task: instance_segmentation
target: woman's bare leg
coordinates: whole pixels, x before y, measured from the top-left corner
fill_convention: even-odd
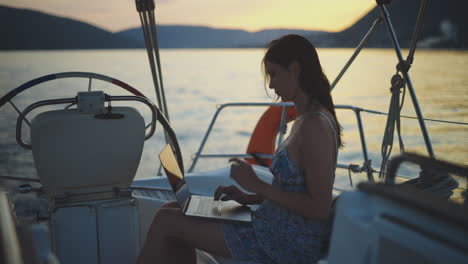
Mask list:
[[[196,263],[195,248],[223,257],[230,257],[230,254],[226,246],[221,228],[219,223],[213,221],[184,216],[177,204],[178,203],[168,203],[159,209],[148,232],[146,240],[141,252],[137,263],[141,264],[148,263]]]

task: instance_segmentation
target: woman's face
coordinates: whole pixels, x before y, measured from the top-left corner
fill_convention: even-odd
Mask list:
[[[296,95],[298,81],[297,80],[297,76],[291,66],[286,68],[278,64],[273,63],[266,61],[265,64],[265,70],[269,77],[269,88],[274,90],[276,94],[280,97],[282,101],[293,101]]]

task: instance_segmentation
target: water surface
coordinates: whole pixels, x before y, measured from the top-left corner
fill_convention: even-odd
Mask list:
[[[260,64],[264,51],[260,49],[220,49],[198,50],[161,50],[163,76],[169,108],[171,123],[175,130],[182,148],[186,169],[191,163],[191,158],[196,151],[218,104],[230,102],[271,102],[272,98],[266,94]],[[151,76],[145,50],[79,50],[75,51],[34,51],[0,52],[0,96],[30,80],[51,73],[74,71],[96,72],[119,79],[137,88],[150,98],[154,99]],[[414,63],[410,73],[424,117],[468,123],[468,76],[466,72],[468,65],[468,51],[417,51]],[[352,105],[387,113],[390,99],[390,79],[395,73],[396,57],[392,50],[367,49],[363,51],[333,91],[335,104]],[[251,133],[263,109],[255,108],[243,110],[235,108],[224,110],[205,148],[206,154],[221,153],[244,153]],[[15,132],[16,114],[9,104],[0,109],[0,175],[30,177],[35,175],[30,150],[24,150],[17,146],[14,136]],[[468,126],[431,122],[426,122],[436,156],[442,159],[468,165]],[[77,91],[88,89],[88,79],[67,79],[44,83],[24,93],[14,101],[21,109],[38,100],[75,96]],[[346,146],[339,154],[340,163],[363,164],[355,116],[351,112],[339,110],[337,115],[343,127]],[[380,162],[380,149],[386,117],[362,113],[367,144],[374,168],[378,169]],[[320,49],[319,54],[324,70],[332,82],[354,50],[348,49]],[[157,155],[163,143],[159,129],[159,134],[154,141],[147,141],[137,177],[154,177],[159,166]],[[402,132],[407,150],[427,154],[417,120],[404,119]],[[225,166],[226,160],[201,160],[196,170],[205,170]],[[95,80],[92,88],[96,90],[103,89],[112,94],[122,94],[121,90],[110,84]],[[407,92],[402,114],[415,117],[413,105]],[[399,152],[396,140],[392,154]],[[29,115],[30,120],[37,112]],[[149,116],[147,110],[144,115]]]

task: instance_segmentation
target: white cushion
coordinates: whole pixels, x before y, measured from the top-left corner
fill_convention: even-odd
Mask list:
[[[141,156],[144,143],[145,131],[144,120],[138,111],[129,107],[112,107],[112,113],[124,114],[124,118],[116,119],[96,119],[93,114],[82,114],[75,109],[47,111],[39,114],[31,121],[31,141],[34,160],[39,177],[46,193],[53,197],[69,194],[101,192],[111,191],[115,188],[124,189],[129,187],[136,173]]]

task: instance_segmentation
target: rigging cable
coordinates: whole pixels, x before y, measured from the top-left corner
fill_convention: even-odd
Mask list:
[[[169,119],[169,114],[164,91],[162,75],[158,41],[155,18],[154,12],[155,8],[154,0],[135,0],[137,10],[139,14],[141,24],[149,60],[151,70],[156,93],[157,100],[158,106],[163,114],[168,121]]]
[[[435,122],[452,124],[463,125],[468,125],[468,123],[464,122],[456,121],[445,120],[437,119],[425,118],[422,120],[428,121]],[[372,110],[367,109],[359,108],[361,112],[367,112],[365,113],[384,115],[389,115],[388,113]],[[416,117],[412,116],[400,115],[401,118],[414,119],[419,119]]]

